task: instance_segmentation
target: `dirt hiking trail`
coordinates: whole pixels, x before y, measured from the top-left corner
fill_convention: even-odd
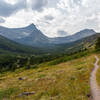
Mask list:
[[[92,73],[91,74],[90,81],[91,91],[93,99],[94,100],[100,100],[100,89],[97,83],[96,78],[96,73],[99,67],[98,62],[99,62],[99,58],[96,56],[95,55],[96,61],[94,64],[94,68]]]

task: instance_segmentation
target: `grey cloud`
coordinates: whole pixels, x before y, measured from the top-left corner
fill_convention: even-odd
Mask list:
[[[58,33],[58,35],[64,37],[62,36],[67,36],[68,34],[68,33],[62,30],[59,30]]]
[[[0,16],[8,17],[9,16],[14,13],[15,13],[21,9],[25,8],[26,6],[26,0],[19,0],[16,4],[12,5],[12,4],[5,2],[7,1],[1,0],[0,1]]]
[[[32,3],[32,8],[33,10],[42,11],[43,9],[47,4],[48,3],[47,0],[33,0]]]
[[[1,16],[0,19],[0,23],[4,23],[5,21]]]
[[[83,0],[73,0],[73,4],[74,3],[78,5],[81,5],[82,1]]]
[[[45,19],[48,20],[53,20],[55,18],[53,16],[49,15],[45,16]]]
[[[8,17],[13,14],[19,11],[19,10],[26,9],[27,9],[28,6],[29,8],[27,1],[28,0],[18,0],[18,2],[14,4],[11,4],[3,0],[0,0],[0,16],[7,17]],[[46,6],[47,2],[47,0],[29,0],[31,1],[31,5],[30,6],[32,10],[41,11],[42,11],[45,6]]]

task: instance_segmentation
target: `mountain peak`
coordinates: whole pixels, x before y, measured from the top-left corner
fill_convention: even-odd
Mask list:
[[[28,24],[27,28],[36,28],[36,27],[33,23],[29,25]]]
[[[81,35],[86,34],[90,34],[91,35],[97,33],[92,29],[83,29],[85,30],[80,30],[82,31],[75,33],[78,34],[83,34]]]
[[[32,22],[29,26],[35,26]]]
[[[89,28],[82,30],[84,31],[95,31],[92,29],[87,29]]]

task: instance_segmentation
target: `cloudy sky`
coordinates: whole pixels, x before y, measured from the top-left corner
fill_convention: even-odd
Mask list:
[[[0,25],[2,25],[8,27],[15,27],[13,28],[23,27],[33,23],[46,35],[50,37],[64,36],[72,34],[86,28],[94,29],[95,31],[100,32],[100,0],[0,0]]]

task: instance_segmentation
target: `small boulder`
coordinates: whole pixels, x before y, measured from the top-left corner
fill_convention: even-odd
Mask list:
[[[23,78],[21,77],[19,77],[18,80],[23,80]]]
[[[19,77],[18,80],[26,80],[28,78],[25,77],[21,78],[23,77]]]
[[[87,94],[87,98],[92,98],[92,95],[91,94]]]
[[[33,95],[35,94],[34,90],[33,92],[24,92],[20,94],[19,95],[18,97],[26,96]]]

